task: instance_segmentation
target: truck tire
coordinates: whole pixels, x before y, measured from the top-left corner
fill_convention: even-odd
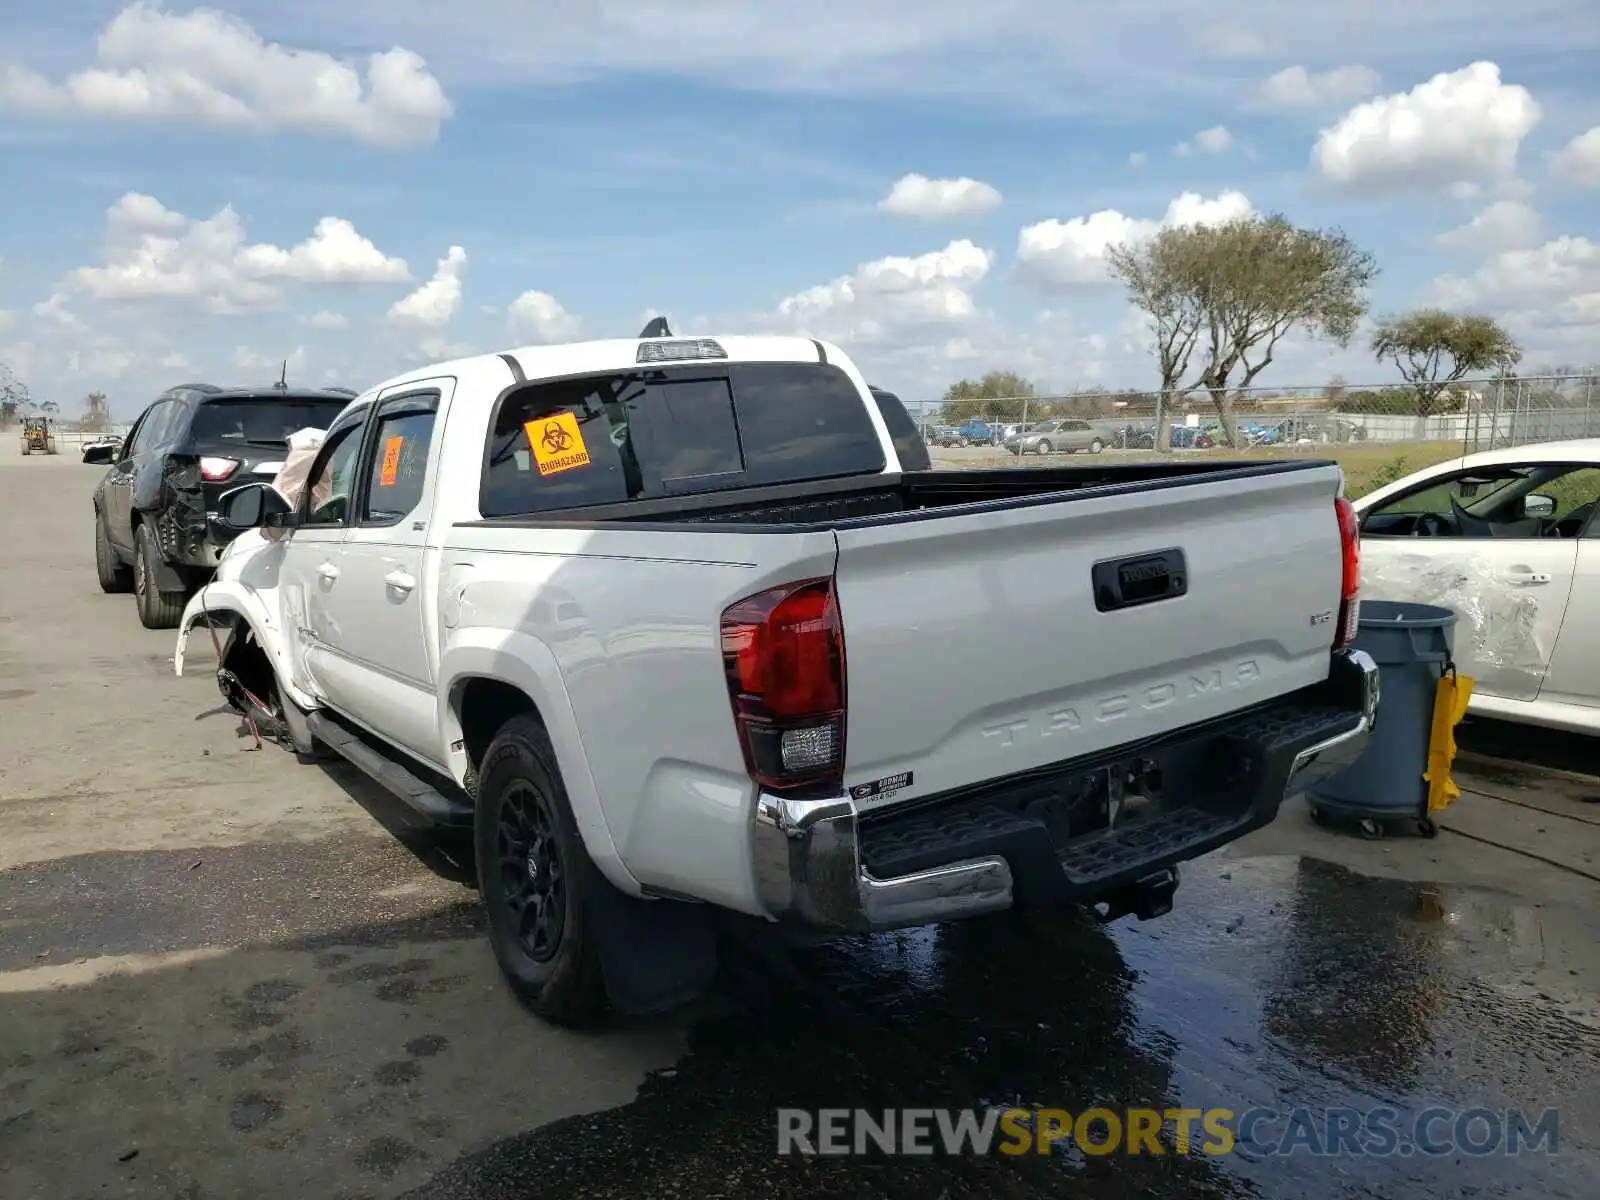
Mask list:
[[[139,620],[144,627],[150,629],[175,629],[181,620],[186,601],[183,593],[162,592],[158,589],[156,564],[162,561],[160,552],[148,523],[141,523],[135,530],[134,591]]]
[[[133,570],[118,559],[108,540],[102,519],[97,511],[95,521],[95,562],[98,580],[102,592],[109,594],[125,594],[134,590]]]
[[[607,884],[588,856],[576,826],[548,735],[538,720],[526,715],[511,718],[494,738],[479,764],[474,836],[480,894],[487,910],[490,940],[498,965],[515,995],[530,1010],[552,1023],[575,1027],[592,1023],[606,1011],[605,984],[592,926],[592,895]]]

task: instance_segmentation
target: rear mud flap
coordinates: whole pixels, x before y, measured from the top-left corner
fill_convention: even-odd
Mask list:
[[[714,982],[717,965],[715,933],[708,906],[665,900],[641,900],[626,895],[603,881],[593,891],[593,902],[587,914],[599,952],[608,999],[615,1010],[630,1016],[650,1015],[676,1008],[703,996]]]

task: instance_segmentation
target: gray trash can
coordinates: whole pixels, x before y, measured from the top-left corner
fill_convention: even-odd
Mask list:
[[[1425,836],[1435,836],[1437,828],[1427,812],[1428,783],[1424,780],[1438,680],[1452,667],[1453,632],[1458,616],[1451,609],[1420,603],[1363,600],[1355,646],[1370,654],[1380,669],[1381,700],[1373,730],[1363,755],[1346,770],[1318,784],[1307,796],[1312,818],[1320,824],[1336,817],[1355,821],[1364,837],[1381,837],[1393,821],[1413,822]]]

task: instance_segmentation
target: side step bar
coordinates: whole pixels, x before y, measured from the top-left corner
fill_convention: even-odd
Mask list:
[[[473,822],[473,806],[463,797],[450,797],[403,765],[379,751],[358,735],[319,710],[307,715],[306,722],[313,737],[359,770],[421,816],[438,825],[469,828]]]

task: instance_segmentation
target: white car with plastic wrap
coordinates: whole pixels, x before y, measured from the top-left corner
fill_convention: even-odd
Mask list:
[[[1404,477],[1357,500],[1363,553],[1363,595],[1368,598],[1429,603],[1457,610],[1454,657],[1459,670],[1476,680],[1469,708],[1471,714],[1585,733],[1600,733],[1600,516],[1600,438],[1529,445],[1454,458]]]

